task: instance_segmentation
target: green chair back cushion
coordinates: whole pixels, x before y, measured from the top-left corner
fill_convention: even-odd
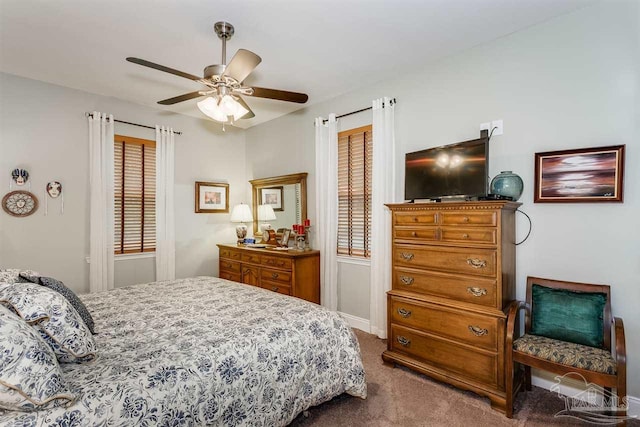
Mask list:
[[[608,295],[604,293],[587,293],[561,289],[550,288],[533,284],[532,289],[532,321],[530,333],[534,335],[544,336],[550,338],[600,348],[604,347],[604,338],[603,315]]]

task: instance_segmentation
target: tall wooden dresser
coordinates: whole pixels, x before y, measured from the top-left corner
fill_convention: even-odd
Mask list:
[[[388,206],[392,212],[393,259],[392,264],[392,290],[388,292],[388,349],[381,355],[384,361],[403,365],[442,381],[489,397],[493,408],[504,412],[506,403],[504,366],[506,315],[503,311],[515,297],[515,211],[520,204],[506,201],[481,201],[417,204],[393,204]]]
[[[226,279],[264,288],[276,292],[301,298],[315,303],[320,304],[320,252],[316,250],[302,251],[282,251],[233,245],[218,244],[219,252],[219,277]]]

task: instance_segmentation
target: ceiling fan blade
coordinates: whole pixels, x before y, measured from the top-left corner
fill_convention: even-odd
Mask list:
[[[255,117],[255,115],[248,105],[246,103],[240,96],[236,95],[234,96],[236,97],[238,102],[246,109],[248,110],[248,113],[241,117],[241,119],[249,119]]]
[[[158,100],[158,104],[165,105],[171,105],[185,101],[202,96],[199,91],[189,93],[185,94],[171,98],[159,101]]]
[[[263,88],[252,86],[253,92],[251,96],[265,98],[273,99],[291,102],[301,103],[305,103],[308,99],[308,95],[303,93],[293,92],[273,89]]]
[[[254,70],[261,61],[261,57],[246,49],[239,49],[226,67],[222,75],[223,76],[228,76],[233,78],[240,83]]]
[[[202,79],[202,78],[194,75],[177,70],[161,65],[150,62],[139,58],[131,57],[127,57],[126,60],[133,63],[158,70],[176,75],[188,79],[197,81]]]

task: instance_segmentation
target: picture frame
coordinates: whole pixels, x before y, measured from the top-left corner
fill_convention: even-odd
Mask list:
[[[229,183],[203,182],[195,182],[195,213],[229,213]]]
[[[261,188],[261,197],[260,204],[264,204],[271,205],[274,211],[284,211],[283,189],[283,185],[278,187]]]
[[[573,203],[596,202],[623,202],[624,159],[625,145],[610,146],[535,153],[535,172],[534,203]]]
[[[280,245],[282,247],[288,247],[288,243],[290,239],[291,231],[290,229],[283,229],[281,236]]]

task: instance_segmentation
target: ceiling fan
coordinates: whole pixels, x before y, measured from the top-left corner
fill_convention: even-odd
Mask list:
[[[208,97],[197,103],[199,109],[210,118],[223,123],[231,122],[235,120],[252,118],[256,116],[240,95],[272,99],[300,103],[305,103],[308,99],[308,94],[258,87],[243,86],[243,82],[262,60],[257,54],[245,49],[239,49],[227,65],[226,60],[226,42],[234,35],[234,27],[228,22],[217,22],[214,26],[215,32],[222,41],[222,63],[218,65],[210,65],[204,68],[204,76],[200,77],[135,57],[126,57],[127,61],[192,80],[205,85],[205,89],[158,101],[162,105],[170,105],[204,96]]]

